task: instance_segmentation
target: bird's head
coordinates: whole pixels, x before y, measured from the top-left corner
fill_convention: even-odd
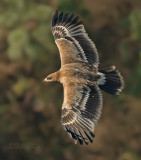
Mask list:
[[[54,73],[53,73],[49,75],[42,81],[47,82],[59,81],[58,78],[58,73],[56,72]]]

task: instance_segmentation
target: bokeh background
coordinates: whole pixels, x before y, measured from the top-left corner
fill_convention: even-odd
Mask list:
[[[84,160],[141,160],[141,0],[120,0],[116,1],[110,0],[0,0],[0,160],[32,160],[75,160],[79,159]],[[42,81],[49,73],[54,72],[60,68],[60,60],[57,47],[55,45],[51,31],[51,17],[56,8],[80,16],[90,37],[96,44],[100,57],[100,68],[107,67],[111,65],[116,65],[124,77],[125,83],[125,88],[123,92],[120,96],[115,96],[109,95],[103,92],[104,104],[102,116],[95,130],[96,137],[93,144],[86,146],[75,145],[69,138],[66,133],[62,130],[60,122],[61,107],[63,99],[63,89],[61,84],[57,83],[44,84]]]

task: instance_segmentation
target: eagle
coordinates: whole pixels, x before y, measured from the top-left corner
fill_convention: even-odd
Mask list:
[[[62,127],[74,141],[75,143],[86,144],[92,143],[95,136],[94,131],[96,125],[101,115],[102,108],[103,102],[101,91],[101,89],[110,94],[117,95],[121,92],[124,86],[123,78],[120,73],[115,66],[111,66],[100,70],[98,69],[99,63],[99,58],[97,50],[95,45],[92,41],[88,36],[84,27],[83,23],[79,19],[79,17],[75,17],[72,13],[71,15],[67,13],[60,12],[59,13],[57,9],[52,18],[52,32],[57,46],[59,50],[61,62],[61,66],[60,70],[47,76],[44,80],[46,82],[52,82],[54,81],[62,83],[64,91],[64,99],[61,111],[61,121]]]

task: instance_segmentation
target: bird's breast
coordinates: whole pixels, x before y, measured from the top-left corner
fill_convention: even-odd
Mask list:
[[[61,75],[60,82],[63,83],[64,81],[67,82],[78,83],[82,83],[87,84],[89,82],[93,82],[95,81],[95,77],[96,73],[92,70],[88,69],[90,68],[86,66],[87,67],[77,66],[73,66],[69,67],[64,67],[61,71]]]

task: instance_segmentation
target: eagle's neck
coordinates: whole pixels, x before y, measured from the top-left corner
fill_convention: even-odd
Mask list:
[[[60,69],[59,71],[52,73],[53,81],[57,81],[60,82],[60,74],[61,76]]]

